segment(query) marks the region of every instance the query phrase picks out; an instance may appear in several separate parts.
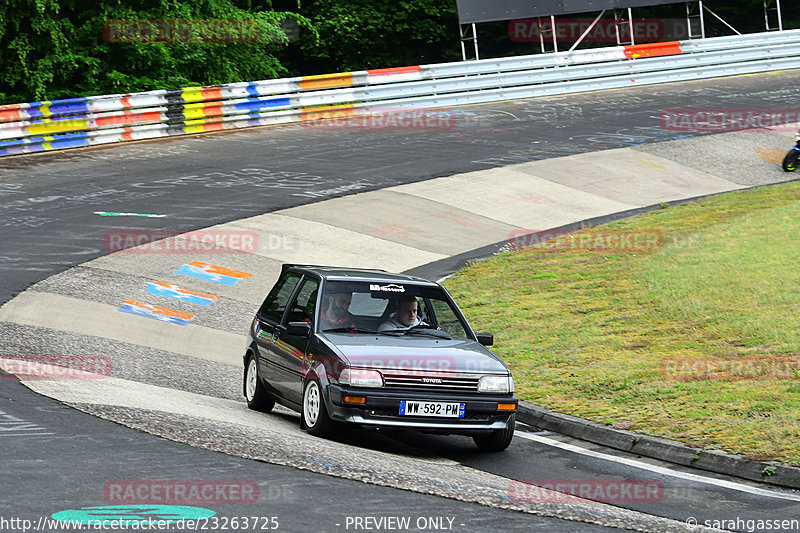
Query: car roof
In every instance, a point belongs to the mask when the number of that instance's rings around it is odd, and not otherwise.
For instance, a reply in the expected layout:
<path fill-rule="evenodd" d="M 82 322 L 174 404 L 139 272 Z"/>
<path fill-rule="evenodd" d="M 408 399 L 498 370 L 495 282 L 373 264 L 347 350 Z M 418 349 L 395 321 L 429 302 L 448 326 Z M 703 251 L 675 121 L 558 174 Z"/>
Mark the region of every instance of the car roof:
<path fill-rule="evenodd" d="M 438 285 L 430 280 L 419 277 L 392 273 L 384 270 L 376 269 L 360 269 L 349 267 L 344 267 L 313 265 L 291 264 L 283 264 L 283 271 L 290 269 L 312 273 L 330 281 L 342 280 L 355 281 L 400 282 L 433 285 Z"/>

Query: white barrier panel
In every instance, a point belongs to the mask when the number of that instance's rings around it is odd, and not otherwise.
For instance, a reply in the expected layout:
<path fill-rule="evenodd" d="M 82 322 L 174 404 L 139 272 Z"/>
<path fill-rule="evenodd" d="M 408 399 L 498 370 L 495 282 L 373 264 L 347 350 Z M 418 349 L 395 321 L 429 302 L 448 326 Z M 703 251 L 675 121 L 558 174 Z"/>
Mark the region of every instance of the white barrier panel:
<path fill-rule="evenodd" d="M 0 106 L 0 156 L 20 154 L 126 141 L 328 118 L 338 119 L 369 112 L 457 105 L 578 92 L 796 68 L 800 67 L 800 29 L 697 40 L 624 46 L 495 59 L 352 72 L 128 94 L 98 96 Z"/>

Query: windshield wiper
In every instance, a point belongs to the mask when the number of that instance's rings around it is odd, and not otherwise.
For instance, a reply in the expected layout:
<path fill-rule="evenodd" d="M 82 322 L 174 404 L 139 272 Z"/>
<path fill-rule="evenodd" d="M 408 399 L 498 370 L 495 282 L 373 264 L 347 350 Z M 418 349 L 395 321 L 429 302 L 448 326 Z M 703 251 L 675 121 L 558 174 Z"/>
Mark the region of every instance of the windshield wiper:
<path fill-rule="evenodd" d="M 439 338 L 450 340 L 452 340 L 452 336 L 443 331 L 432 328 L 415 326 L 408 329 L 405 334 L 415 334 L 428 335 Z"/>
<path fill-rule="evenodd" d="M 380 333 L 387 333 L 391 334 L 396 333 L 401 333 L 405 335 L 412 334 L 417 334 L 428 335 L 449 340 L 453 338 L 445 332 L 437 329 L 432 328 L 426 324 L 419 324 L 409 328 L 385 330 Z"/>
<path fill-rule="evenodd" d="M 337 328 L 333 328 L 322 330 L 322 333 L 327 333 L 331 332 L 336 333 L 365 333 L 370 334 L 381 333 L 377 331 L 370 329 L 355 327 L 339 327 Z"/>

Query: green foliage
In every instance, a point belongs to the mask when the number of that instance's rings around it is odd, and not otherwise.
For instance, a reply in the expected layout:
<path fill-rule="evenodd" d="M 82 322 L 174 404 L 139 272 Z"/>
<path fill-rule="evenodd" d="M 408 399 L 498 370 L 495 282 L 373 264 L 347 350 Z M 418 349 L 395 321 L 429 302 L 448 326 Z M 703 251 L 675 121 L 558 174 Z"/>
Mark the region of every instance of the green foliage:
<path fill-rule="evenodd" d="M 649 252 L 634 254 L 559 246 L 556 240 L 474 262 L 444 283 L 476 330 L 493 331 L 496 341 L 492 349 L 512 368 L 518 397 L 547 408 L 619 428 L 628 424 L 637 432 L 678 440 L 693 446 L 725 450 L 755 460 L 778 460 L 800 465 L 800 387 L 794 372 L 800 348 L 800 313 L 797 235 L 800 231 L 800 181 L 724 194 L 659 210 L 599 227 L 598 232 L 633 231 L 648 235 L 660 235 L 659 244 Z M 587 229 L 560 240 L 580 244 Z M 551 272 L 555 278 L 537 277 Z"/>
<path fill-rule="evenodd" d="M 6 103 L 173 88 L 194 85 L 207 85 L 368 68 L 380 68 L 458 59 L 456 7 L 452 0 L 389 1 L 343 0 L 151 0 L 9 0 L 0 4 L 0 69 L 5 73 L 0 84 L 0 102 Z M 156 20 L 205 20 L 209 19 L 246 20 L 258 25 L 263 38 L 255 42 L 125 42 L 109 38 L 108 23 Z M 286 26 L 297 30 L 286 32 Z"/>
<path fill-rule="evenodd" d="M 10 0 L 0 4 L 0 69 L 4 74 L 0 87 L 0 101 L 6 103 L 180 87 L 188 85 L 208 85 L 286 76 L 287 70 L 274 55 L 290 40 L 281 25 L 288 20 L 314 34 L 308 20 L 295 13 L 272 11 L 269 2 L 249 12 L 229 0 L 180 1 L 176 0 L 102 0 L 95 2 L 84 0 Z M 205 20 L 245 20 L 260 30 L 253 42 L 185 42 L 116 42 L 103 32 L 108 21 L 181 20 Z"/>
<path fill-rule="evenodd" d="M 189 85 L 208 85 L 282 77 L 454 61 L 461 59 L 456 0 L 46 0 L 6 0 L 0 3 L 0 70 L 4 75 L 0 81 L 0 103 L 6 103 L 181 87 Z M 258 26 L 262 37 L 254 42 L 110 42 L 104 32 L 109 21 L 178 20 L 208 20 L 245 20 Z M 481 57 L 498 57 L 539 52 L 539 43 L 514 43 L 508 37 L 508 20 L 478 25 Z M 763 31 L 763 0 L 745 0 L 727 5 L 712 5 L 712 9 L 742 32 Z M 635 17 L 685 18 L 685 5 L 678 4 L 635 9 Z M 728 35 L 732 32 L 712 16 L 706 17 L 708 35 Z M 800 17 L 784 6 L 784 28 L 800 27 Z M 585 46 L 607 46 L 602 42 Z M 297 30 L 286 32 L 287 25 Z"/>
<path fill-rule="evenodd" d="M 307 33 L 301 34 L 299 47 L 292 47 L 286 57 L 295 74 L 318 74 L 343 71 L 403 66 L 456 60 L 460 59 L 458 19 L 455 0 L 421 0 L 407 1 L 387 0 L 310 0 L 303 3 L 298 12 L 311 20 L 318 33 L 318 37 Z"/>

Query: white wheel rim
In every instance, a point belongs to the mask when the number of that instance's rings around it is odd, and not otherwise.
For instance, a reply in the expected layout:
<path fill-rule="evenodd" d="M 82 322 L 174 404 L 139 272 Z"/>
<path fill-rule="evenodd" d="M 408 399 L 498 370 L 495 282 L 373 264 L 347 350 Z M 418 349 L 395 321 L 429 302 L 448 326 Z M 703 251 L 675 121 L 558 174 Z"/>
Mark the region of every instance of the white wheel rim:
<path fill-rule="evenodd" d="M 256 384 L 257 376 L 255 359 L 251 358 L 247 368 L 246 385 L 246 397 L 248 401 L 252 401 L 254 397 L 257 383 Z"/>
<path fill-rule="evenodd" d="M 306 389 L 304 404 L 304 409 L 307 426 L 314 426 L 319 415 L 320 405 L 320 401 L 319 388 L 315 382 L 311 382 Z"/>

